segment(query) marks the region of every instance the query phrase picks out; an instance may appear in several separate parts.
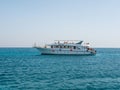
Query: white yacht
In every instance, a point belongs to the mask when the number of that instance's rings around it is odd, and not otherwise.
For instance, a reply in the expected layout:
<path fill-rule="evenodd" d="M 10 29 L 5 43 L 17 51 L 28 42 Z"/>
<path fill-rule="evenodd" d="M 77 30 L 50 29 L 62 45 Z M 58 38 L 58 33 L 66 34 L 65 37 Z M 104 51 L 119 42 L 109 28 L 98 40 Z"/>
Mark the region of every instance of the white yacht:
<path fill-rule="evenodd" d="M 89 43 L 84 43 L 83 45 L 83 41 L 73 40 L 54 40 L 56 41 L 52 44 L 48 44 L 43 47 L 40 47 L 35 45 L 34 47 L 40 51 L 42 55 L 95 55 L 96 54 L 96 50 L 92 48 L 89 47 Z"/>

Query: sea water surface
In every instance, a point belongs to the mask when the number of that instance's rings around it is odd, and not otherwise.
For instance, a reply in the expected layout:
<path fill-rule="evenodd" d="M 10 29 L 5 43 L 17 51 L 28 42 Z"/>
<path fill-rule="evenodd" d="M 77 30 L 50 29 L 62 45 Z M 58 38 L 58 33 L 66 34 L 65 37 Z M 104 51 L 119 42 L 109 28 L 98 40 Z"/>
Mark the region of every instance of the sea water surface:
<path fill-rule="evenodd" d="M 94 56 L 67 56 L 61 55 L 63 56 L 57 55 L 40 55 L 39 51 L 33 48 L 0 48 L 0 90 L 42 90 L 46 89 L 53 90 L 69 89 L 90 90 L 120 90 L 120 49 L 118 48 L 97 48 L 97 54 Z"/>

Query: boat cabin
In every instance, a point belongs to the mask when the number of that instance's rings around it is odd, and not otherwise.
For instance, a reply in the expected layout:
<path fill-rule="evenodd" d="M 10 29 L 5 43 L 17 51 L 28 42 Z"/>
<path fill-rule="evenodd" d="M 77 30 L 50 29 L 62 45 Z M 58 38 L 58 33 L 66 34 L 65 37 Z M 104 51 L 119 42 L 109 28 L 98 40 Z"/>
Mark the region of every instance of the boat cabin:
<path fill-rule="evenodd" d="M 55 43 L 46 45 L 47 48 L 58 49 L 80 49 L 81 46 L 83 49 L 82 42 L 84 41 L 79 41 L 79 43 L 78 40 L 59 40 L 60 41 L 56 40 L 55 39 Z M 77 41 L 78 42 L 74 42 L 76 41 Z"/>

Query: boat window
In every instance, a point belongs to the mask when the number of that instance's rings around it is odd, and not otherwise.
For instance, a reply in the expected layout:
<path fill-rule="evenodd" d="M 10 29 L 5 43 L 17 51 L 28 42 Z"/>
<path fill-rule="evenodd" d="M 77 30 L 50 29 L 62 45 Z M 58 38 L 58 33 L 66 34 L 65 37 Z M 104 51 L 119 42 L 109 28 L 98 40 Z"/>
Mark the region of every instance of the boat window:
<path fill-rule="evenodd" d="M 62 48 L 62 46 L 59 47 Z"/>
<path fill-rule="evenodd" d="M 50 47 L 53 48 L 53 46 Z"/>
<path fill-rule="evenodd" d="M 72 47 L 75 49 L 76 49 L 76 46 Z"/>
<path fill-rule="evenodd" d="M 55 47 L 58 48 L 58 46 Z"/>
<path fill-rule="evenodd" d="M 70 46 L 67 47 L 70 48 Z"/>

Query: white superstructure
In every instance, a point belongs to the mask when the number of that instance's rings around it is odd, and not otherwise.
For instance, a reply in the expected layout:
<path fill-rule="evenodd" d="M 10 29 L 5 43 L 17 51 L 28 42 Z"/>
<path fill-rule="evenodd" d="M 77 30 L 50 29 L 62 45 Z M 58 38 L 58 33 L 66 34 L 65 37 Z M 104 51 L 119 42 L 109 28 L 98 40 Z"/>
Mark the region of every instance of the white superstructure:
<path fill-rule="evenodd" d="M 42 55 L 95 55 L 96 53 L 96 51 L 92 48 L 89 47 L 89 43 L 85 43 L 83 46 L 82 42 L 83 44 L 83 41 L 73 40 L 55 40 L 55 43 L 51 44 L 48 44 L 44 46 L 46 47 L 33 46 L 40 51 Z"/>

